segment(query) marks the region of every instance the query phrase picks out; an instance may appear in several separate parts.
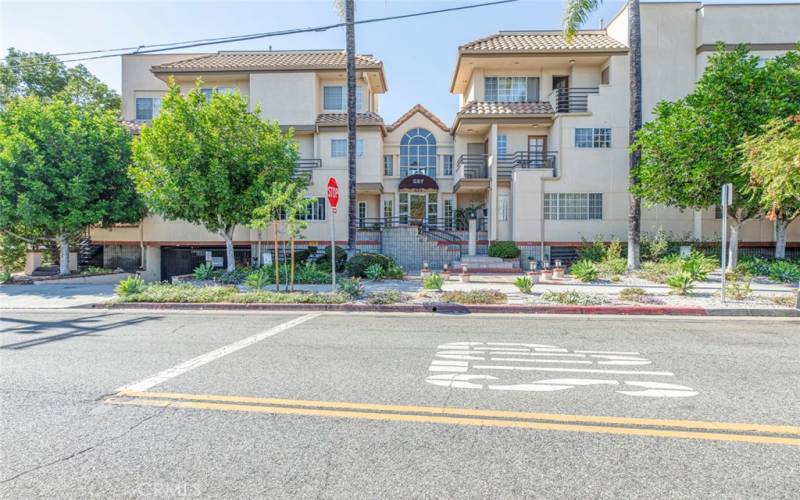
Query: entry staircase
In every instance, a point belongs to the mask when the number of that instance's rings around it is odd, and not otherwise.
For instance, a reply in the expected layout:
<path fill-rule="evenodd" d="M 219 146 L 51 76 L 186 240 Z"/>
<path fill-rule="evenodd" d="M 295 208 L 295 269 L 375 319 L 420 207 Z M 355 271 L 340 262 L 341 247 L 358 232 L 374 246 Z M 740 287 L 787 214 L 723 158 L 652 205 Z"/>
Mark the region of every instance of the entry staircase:
<path fill-rule="evenodd" d="M 445 229 L 430 227 L 422 227 L 411 225 L 382 227 L 382 253 L 390 257 L 407 271 L 415 271 L 421 269 L 425 263 L 430 269 L 437 270 L 442 269 L 446 265 L 455 272 L 459 272 L 465 264 L 470 272 L 520 273 L 519 261 L 506 261 L 502 259 L 485 255 L 466 256 L 467 244 L 462 237 Z"/>

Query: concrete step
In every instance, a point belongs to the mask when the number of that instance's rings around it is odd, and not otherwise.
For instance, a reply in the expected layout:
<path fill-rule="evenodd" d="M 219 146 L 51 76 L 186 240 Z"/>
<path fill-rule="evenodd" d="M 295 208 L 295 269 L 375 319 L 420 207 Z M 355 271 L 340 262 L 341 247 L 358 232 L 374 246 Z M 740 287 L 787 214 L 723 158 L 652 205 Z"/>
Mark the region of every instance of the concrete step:
<path fill-rule="evenodd" d="M 494 260 L 484 260 L 476 259 L 468 260 L 464 257 L 462 257 L 461 261 L 455 261 L 452 263 L 453 269 L 460 269 L 463 265 L 467 266 L 469 270 L 473 270 L 490 269 L 494 270 L 498 269 L 519 270 L 519 263 L 517 262 L 504 261 L 498 258 L 488 258 Z"/>

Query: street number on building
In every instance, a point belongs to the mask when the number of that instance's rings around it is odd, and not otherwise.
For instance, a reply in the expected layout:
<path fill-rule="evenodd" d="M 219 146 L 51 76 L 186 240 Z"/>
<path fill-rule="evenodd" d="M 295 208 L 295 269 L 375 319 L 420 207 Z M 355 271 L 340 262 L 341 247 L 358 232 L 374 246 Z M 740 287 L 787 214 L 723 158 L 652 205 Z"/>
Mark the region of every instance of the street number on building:
<path fill-rule="evenodd" d="M 327 188 L 327 198 L 332 208 L 335 214 L 336 209 L 339 199 L 339 190 L 338 185 L 334 177 L 330 177 L 328 181 Z"/>

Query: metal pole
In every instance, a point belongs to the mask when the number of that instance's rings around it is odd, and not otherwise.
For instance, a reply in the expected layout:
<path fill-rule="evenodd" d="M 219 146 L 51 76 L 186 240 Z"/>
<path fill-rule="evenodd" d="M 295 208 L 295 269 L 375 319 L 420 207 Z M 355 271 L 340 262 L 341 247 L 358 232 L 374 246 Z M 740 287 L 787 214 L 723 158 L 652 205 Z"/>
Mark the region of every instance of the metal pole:
<path fill-rule="evenodd" d="M 727 230 L 727 203 L 728 203 L 725 186 L 723 186 L 721 207 L 722 211 L 721 244 L 721 299 L 724 304 L 726 300 L 725 294 L 726 280 L 725 274 L 726 272 L 726 252 Z"/>
<path fill-rule="evenodd" d="M 331 256 L 332 278 L 332 291 L 336 291 L 336 256 L 335 233 L 335 219 L 336 209 L 333 207 L 331 207 L 331 225 L 330 223 L 331 231 Z"/>

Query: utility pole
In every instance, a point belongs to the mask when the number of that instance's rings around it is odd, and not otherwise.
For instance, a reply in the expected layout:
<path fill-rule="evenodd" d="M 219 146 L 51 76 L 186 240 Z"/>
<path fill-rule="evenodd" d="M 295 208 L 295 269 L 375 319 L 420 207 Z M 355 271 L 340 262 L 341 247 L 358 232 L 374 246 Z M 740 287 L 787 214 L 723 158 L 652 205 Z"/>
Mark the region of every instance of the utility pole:
<path fill-rule="evenodd" d="M 354 16 L 354 0 L 345 0 L 346 44 L 347 99 L 348 161 L 348 253 L 352 255 L 356 249 L 356 157 L 357 151 L 356 128 L 357 124 L 356 105 L 356 74 L 355 51 Z"/>

